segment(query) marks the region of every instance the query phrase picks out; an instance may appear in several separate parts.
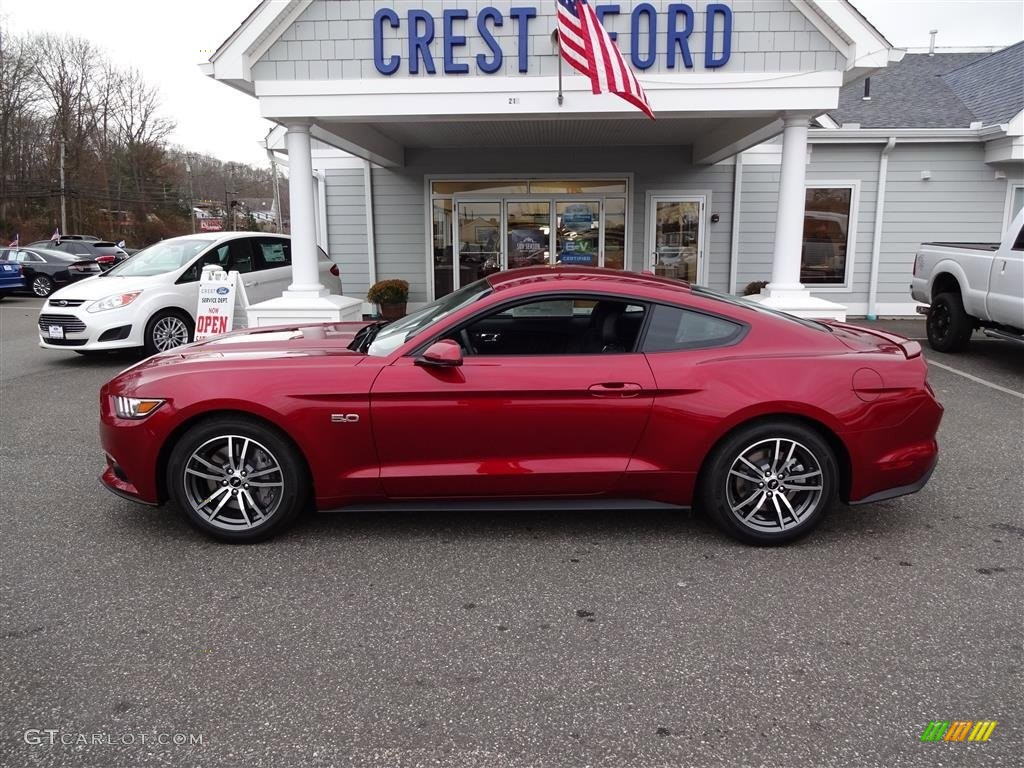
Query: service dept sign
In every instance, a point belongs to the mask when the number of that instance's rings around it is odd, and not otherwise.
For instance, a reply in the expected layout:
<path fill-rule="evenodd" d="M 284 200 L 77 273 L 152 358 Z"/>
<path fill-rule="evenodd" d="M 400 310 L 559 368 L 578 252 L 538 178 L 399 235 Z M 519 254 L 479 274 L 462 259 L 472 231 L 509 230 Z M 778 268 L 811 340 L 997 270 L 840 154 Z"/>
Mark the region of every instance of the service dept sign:
<path fill-rule="evenodd" d="M 436 74 L 440 68 L 447 75 L 470 74 L 470 62 L 455 60 L 465 55 L 469 35 L 476 34 L 489 53 L 481 53 L 472 58 L 477 73 L 492 74 L 501 71 L 506 56 L 517 56 L 519 73 L 529 73 L 531 65 L 529 43 L 532 22 L 539 14 L 536 6 L 510 7 L 507 13 L 489 5 L 471 17 L 469 9 L 445 9 L 439 17 L 421 9 L 412 9 L 402 16 L 391 7 L 381 7 L 373 18 L 373 46 L 375 68 L 383 75 L 392 75 L 404 68 L 411 74 Z M 703 11 L 704 51 L 691 51 L 690 38 L 697 27 L 697 12 L 690 4 L 673 2 L 663 14 L 650 2 L 640 2 L 629 11 L 618 4 L 592 4 L 607 29 L 614 18 L 628 14 L 630 31 L 629 51 L 623 50 L 636 71 L 648 70 L 657 63 L 660 50 L 666 69 L 694 69 L 694 55 L 703 56 L 703 68 L 714 69 L 725 66 L 730 59 L 733 18 L 731 7 L 721 3 L 710 3 Z M 515 29 L 516 50 L 505 50 L 495 32 L 509 26 Z M 434 49 L 439 49 L 441 61 L 434 61 Z M 399 37 L 385 33 L 385 29 L 398 31 Z M 609 30 L 609 36 L 615 41 L 618 33 Z"/>
<path fill-rule="evenodd" d="M 214 336 L 226 333 L 232 330 L 235 310 L 236 287 L 239 273 L 234 271 L 226 272 L 215 264 L 204 267 L 199 286 L 198 306 L 196 316 L 195 341 L 204 341 Z"/>

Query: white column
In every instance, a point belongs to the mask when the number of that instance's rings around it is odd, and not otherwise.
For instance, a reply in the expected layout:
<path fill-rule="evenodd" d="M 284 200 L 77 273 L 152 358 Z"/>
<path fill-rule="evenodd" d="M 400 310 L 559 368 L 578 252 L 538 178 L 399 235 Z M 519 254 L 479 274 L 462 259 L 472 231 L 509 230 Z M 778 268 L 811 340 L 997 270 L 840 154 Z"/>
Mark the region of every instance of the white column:
<path fill-rule="evenodd" d="M 769 291 L 803 290 L 804 286 L 800 282 L 802 239 L 805 204 L 805 194 L 808 117 L 786 117 L 783 137 L 776 227 L 771 282 L 768 287 Z"/>
<path fill-rule="evenodd" d="M 771 281 L 760 295 L 751 298 L 769 307 L 802 317 L 825 319 L 845 320 L 847 307 L 812 295 L 800 281 L 806 189 L 806 172 L 809 116 L 805 115 L 786 115 L 784 124 L 777 215 Z M 849 226 L 856 226 L 856 222 L 851 222 Z"/>
<path fill-rule="evenodd" d="M 316 228 L 316 198 L 312 166 L 311 143 L 308 123 L 288 123 L 286 135 L 289 169 L 289 192 L 291 231 L 292 281 L 285 295 L 292 297 L 304 296 L 315 297 L 326 296 L 328 292 L 319 280 Z"/>
<path fill-rule="evenodd" d="M 246 310 L 248 327 L 259 327 L 294 323 L 299 324 L 327 322 L 360 321 L 362 317 L 362 299 L 330 293 L 320 280 L 317 229 L 317 205 L 316 180 L 313 174 L 310 129 L 308 121 L 286 121 L 286 145 L 288 153 L 292 267 L 292 283 L 281 296 L 249 305 Z M 324 208 L 320 208 L 321 216 L 326 219 Z"/>

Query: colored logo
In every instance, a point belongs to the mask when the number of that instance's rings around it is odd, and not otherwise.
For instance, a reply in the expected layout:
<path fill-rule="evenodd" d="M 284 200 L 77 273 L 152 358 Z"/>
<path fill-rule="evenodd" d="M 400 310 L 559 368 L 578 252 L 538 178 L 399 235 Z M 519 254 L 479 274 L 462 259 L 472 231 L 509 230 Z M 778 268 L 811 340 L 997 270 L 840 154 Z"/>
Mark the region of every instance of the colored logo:
<path fill-rule="evenodd" d="M 952 742 L 987 742 L 998 722 L 984 719 L 983 721 L 930 721 L 919 738 L 923 742 L 935 742 L 939 741 Z"/>
<path fill-rule="evenodd" d="M 225 295 L 229 293 L 229 288 L 225 287 L 221 287 L 216 289 L 216 293 L 219 295 Z"/>

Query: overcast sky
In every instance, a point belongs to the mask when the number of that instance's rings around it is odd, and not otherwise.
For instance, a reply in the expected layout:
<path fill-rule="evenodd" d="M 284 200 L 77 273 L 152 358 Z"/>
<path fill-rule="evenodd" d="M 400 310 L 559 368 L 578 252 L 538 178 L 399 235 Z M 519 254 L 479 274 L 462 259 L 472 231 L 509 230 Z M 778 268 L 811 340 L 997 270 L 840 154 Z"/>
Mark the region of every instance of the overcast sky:
<path fill-rule="evenodd" d="M 90 39 L 120 65 L 138 67 L 150 81 L 160 86 L 166 114 L 178 123 L 172 139 L 193 151 L 207 152 L 223 160 L 234 160 L 264 165 L 267 157 L 257 145 L 271 125 L 259 117 L 256 100 L 201 75 L 197 65 L 225 40 L 257 4 L 257 0 L 57 0 L 0 0 L 0 14 L 6 18 L 12 33 L 40 32 L 69 33 Z M 854 4 L 897 46 L 927 46 L 929 29 L 939 29 L 938 46 L 1006 45 L 1024 38 L 1024 3 L 1020 0 L 854 0 Z"/>

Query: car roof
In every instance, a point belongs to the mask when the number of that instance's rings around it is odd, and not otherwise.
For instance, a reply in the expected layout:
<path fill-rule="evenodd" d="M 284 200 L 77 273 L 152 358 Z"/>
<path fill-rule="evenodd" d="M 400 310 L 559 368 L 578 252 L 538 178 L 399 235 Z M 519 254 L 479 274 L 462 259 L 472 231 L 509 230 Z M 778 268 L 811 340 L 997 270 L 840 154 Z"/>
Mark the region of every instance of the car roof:
<path fill-rule="evenodd" d="M 556 282 L 566 280 L 582 280 L 596 283 L 595 287 L 626 286 L 656 288 L 690 294 L 690 284 L 683 281 L 660 277 L 647 273 L 637 273 L 604 268 L 565 266 L 535 266 L 494 273 L 486 278 L 494 291 L 499 291 L 539 282 Z"/>

